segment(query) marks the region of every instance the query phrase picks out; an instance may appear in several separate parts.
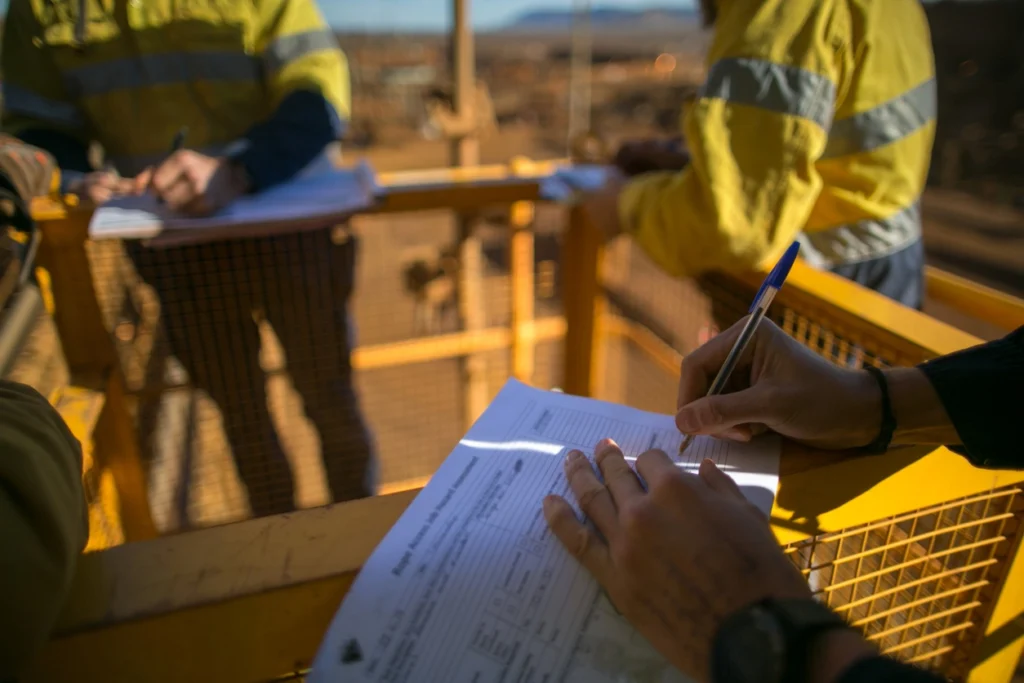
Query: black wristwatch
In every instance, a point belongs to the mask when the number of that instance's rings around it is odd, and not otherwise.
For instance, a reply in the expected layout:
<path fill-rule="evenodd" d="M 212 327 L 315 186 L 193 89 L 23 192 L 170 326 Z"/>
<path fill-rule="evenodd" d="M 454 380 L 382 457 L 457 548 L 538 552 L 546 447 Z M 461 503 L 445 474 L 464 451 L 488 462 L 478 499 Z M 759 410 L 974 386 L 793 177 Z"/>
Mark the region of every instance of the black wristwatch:
<path fill-rule="evenodd" d="M 826 632 L 850 627 L 842 618 L 823 605 L 810 599 L 800 600 L 767 600 L 753 604 L 729 617 L 719 628 L 712 645 L 711 679 L 713 683 L 807 683 L 810 656 L 816 639 Z"/>

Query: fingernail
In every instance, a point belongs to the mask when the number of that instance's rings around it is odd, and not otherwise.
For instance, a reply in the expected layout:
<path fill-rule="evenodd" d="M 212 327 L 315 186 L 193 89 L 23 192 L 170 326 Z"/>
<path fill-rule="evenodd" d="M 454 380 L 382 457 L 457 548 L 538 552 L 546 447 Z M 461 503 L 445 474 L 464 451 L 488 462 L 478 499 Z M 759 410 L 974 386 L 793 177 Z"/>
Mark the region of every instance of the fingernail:
<path fill-rule="evenodd" d="M 566 457 L 566 464 L 573 462 L 581 458 L 585 457 L 581 451 L 577 450 L 571 450 Z"/>
<path fill-rule="evenodd" d="M 613 440 L 609 438 L 606 438 L 599 441 L 595 447 L 595 455 L 603 452 L 610 448 L 617 448 L 617 443 Z"/>
<path fill-rule="evenodd" d="M 678 429 L 684 433 L 689 433 L 697 430 L 692 418 L 691 411 L 686 410 L 686 408 L 682 408 L 677 413 L 675 419 L 675 423 Z"/>
<path fill-rule="evenodd" d="M 548 516 L 554 512 L 554 507 L 557 503 L 556 502 L 557 498 L 554 494 L 545 496 L 542 503 L 544 515 Z"/>

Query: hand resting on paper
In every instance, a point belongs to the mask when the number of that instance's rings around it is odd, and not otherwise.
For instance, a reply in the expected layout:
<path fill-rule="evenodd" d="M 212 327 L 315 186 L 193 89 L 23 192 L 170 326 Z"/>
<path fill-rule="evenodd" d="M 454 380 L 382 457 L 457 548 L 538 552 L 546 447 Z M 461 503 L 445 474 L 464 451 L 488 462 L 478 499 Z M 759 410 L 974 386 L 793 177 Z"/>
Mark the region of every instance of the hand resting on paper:
<path fill-rule="evenodd" d="M 882 427 L 882 397 L 877 381 L 865 371 L 839 367 L 817 355 L 767 320 L 763 320 L 721 395 L 706 397 L 707 390 L 729 353 L 744 324 L 743 319 L 687 356 L 683 361 L 678 394 L 676 424 L 682 432 L 745 441 L 767 429 L 800 442 L 820 448 L 845 449 L 864 446 L 872 442 Z M 884 371 L 898 427 L 891 444 L 956 444 L 961 442 L 935 391 L 926 376 L 918 368 L 895 368 Z"/>
<path fill-rule="evenodd" d="M 184 149 L 173 153 L 165 161 L 155 168 L 146 168 L 135 180 L 137 192 L 151 191 L 172 210 L 194 216 L 205 216 L 220 210 L 248 192 L 248 182 L 242 167 L 225 158 L 207 156 L 196 151 Z"/>
<path fill-rule="evenodd" d="M 636 470 L 648 486 L 646 492 L 617 445 L 607 439 L 597 445 L 595 459 L 603 476 L 603 486 L 586 457 L 574 450 L 564 464 L 570 487 L 583 512 L 595 523 L 601 537 L 579 521 L 569 503 L 556 495 L 544 499 L 544 515 L 555 536 L 596 578 L 618 609 L 672 664 L 697 681 L 707 680 L 711 644 L 721 622 L 734 612 L 764 598 L 810 598 L 810 590 L 792 562 L 783 555 L 763 514 L 744 498 L 736 484 L 710 461 L 703 462 L 697 475 L 679 470 L 663 451 L 650 451 L 637 458 Z"/>
<path fill-rule="evenodd" d="M 72 183 L 68 188 L 69 192 L 89 200 L 95 204 L 102 204 L 117 196 L 135 194 L 135 180 L 130 178 L 121 178 L 115 173 L 108 171 L 96 171 L 84 175 Z"/>

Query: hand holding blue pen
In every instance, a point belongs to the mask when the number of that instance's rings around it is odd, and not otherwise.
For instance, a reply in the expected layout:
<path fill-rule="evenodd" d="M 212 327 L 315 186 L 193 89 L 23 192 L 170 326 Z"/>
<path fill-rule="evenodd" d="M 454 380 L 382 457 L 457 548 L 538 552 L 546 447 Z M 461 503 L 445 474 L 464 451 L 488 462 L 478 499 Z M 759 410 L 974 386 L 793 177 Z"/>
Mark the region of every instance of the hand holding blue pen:
<path fill-rule="evenodd" d="M 764 281 L 749 310 L 749 317 L 738 338 L 707 392 L 708 396 L 721 394 L 739 360 L 752 339 L 760 322 L 765 316 L 775 296 L 782 287 L 799 252 L 799 242 L 794 242 L 783 255 Z M 680 444 L 678 452 L 681 455 L 693 439 L 688 433 Z"/>

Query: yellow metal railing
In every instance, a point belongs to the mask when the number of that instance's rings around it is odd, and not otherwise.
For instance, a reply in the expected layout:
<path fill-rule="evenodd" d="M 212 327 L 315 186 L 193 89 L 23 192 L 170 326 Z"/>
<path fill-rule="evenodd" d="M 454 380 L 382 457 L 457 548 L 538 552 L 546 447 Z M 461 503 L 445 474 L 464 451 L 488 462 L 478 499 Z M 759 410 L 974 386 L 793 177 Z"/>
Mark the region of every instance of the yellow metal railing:
<path fill-rule="evenodd" d="M 1003 331 L 1008 332 L 1024 325 L 1024 300 L 998 291 L 936 268 L 929 266 L 926 270 L 926 288 L 928 298 L 964 314 L 989 324 Z"/>
<path fill-rule="evenodd" d="M 1022 649 L 1019 615 L 1024 604 L 1024 562 L 1019 556 L 1023 473 L 982 471 L 945 449 L 905 449 L 880 458 L 828 456 L 785 445 L 783 475 L 772 520 L 778 538 L 823 600 L 849 617 L 887 652 L 980 683 L 1008 681 Z M 415 495 L 415 490 L 133 543 L 84 556 L 71 600 L 48 651 L 28 680 L 270 681 L 307 667 L 329 620 L 365 558 Z M 700 340 L 667 334 L 626 304 L 607 262 L 609 250 L 580 211 L 570 208 L 561 246 L 562 316 L 534 317 L 532 204 L 542 201 L 540 185 L 550 164 L 387 175 L 377 214 L 444 208 L 470 213 L 496 205 L 511 205 L 509 235 L 510 325 L 466 330 L 427 338 L 356 347 L 352 362 L 358 371 L 506 350 L 511 375 L 531 380 L 537 341 L 564 339 L 562 387 L 573 394 L 616 397 L 610 385 L 628 383 L 616 362 L 628 356 L 650 370 L 651 391 L 673 391 L 681 355 Z M 799 264 L 778 299 L 772 315 L 797 339 L 838 363 L 908 365 L 977 343 L 977 339 L 835 276 Z M 72 371 L 104 371 L 117 378 L 118 364 L 93 291 L 80 285 L 90 266 L 85 253 L 87 213 L 43 203 L 36 207 L 46 237 L 41 255 L 54 277 L 55 317 Z M 127 419 L 118 422 L 122 440 L 105 442 L 106 461 L 120 464 L 116 482 L 128 541 L 153 538 L 137 447 Z M 690 288 L 684 314 L 694 316 L 694 328 L 725 325 L 743 314 L 761 274 L 708 276 Z M 116 380 L 106 400 L 130 412 Z M 644 271 L 644 277 L 660 288 L 660 274 Z M 423 482 L 407 482 L 393 489 L 412 488 Z"/>

